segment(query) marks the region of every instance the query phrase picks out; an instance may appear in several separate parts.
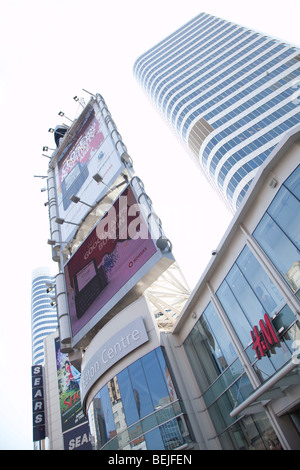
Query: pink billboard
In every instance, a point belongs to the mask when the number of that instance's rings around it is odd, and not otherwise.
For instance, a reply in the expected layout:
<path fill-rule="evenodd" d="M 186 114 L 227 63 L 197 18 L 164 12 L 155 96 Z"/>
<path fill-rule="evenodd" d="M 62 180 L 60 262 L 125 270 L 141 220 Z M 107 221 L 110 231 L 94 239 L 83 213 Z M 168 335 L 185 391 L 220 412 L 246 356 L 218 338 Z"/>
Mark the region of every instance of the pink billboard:
<path fill-rule="evenodd" d="M 64 158 L 58 163 L 58 192 L 62 193 L 62 200 L 65 211 L 71 203 L 70 200 L 70 195 L 75 194 L 82 185 L 88 174 L 87 169 L 85 175 L 84 170 L 89 161 L 91 153 L 99 149 L 104 140 L 104 136 L 100 128 L 100 124 L 97 118 L 92 115 L 81 131 L 81 133 L 74 145 Z M 78 177 L 81 177 L 80 181 L 78 181 Z M 77 187 L 74 186 L 76 181 Z M 70 193 L 70 187 L 72 190 Z"/>
<path fill-rule="evenodd" d="M 64 269 L 68 299 L 72 336 L 76 343 L 93 328 L 97 330 L 97 325 L 111 310 L 137 283 L 157 261 L 159 255 L 155 241 L 151 239 L 147 225 L 138 209 L 139 205 L 131 187 L 129 185 L 122 193 L 66 264 Z"/>
<path fill-rule="evenodd" d="M 93 206 L 98 199 L 105 195 L 107 191 L 107 187 L 112 184 L 124 169 L 124 165 L 121 160 L 120 155 L 116 148 L 114 141 L 105 121 L 97 104 L 94 104 L 91 110 L 84 115 L 84 121 L 79 123 L 76 128 L 76 122 L 72 133 L 74 135 L 71 141 L 62 148 L 55 170 L 55 174 L 56 194 L 58 214 L 59 218 L 71 221 L 80 224 L 82 220 L 86 215 L 89 209 L 87 205 Z M 74 225 L 65 223 L 60 228 L 60 232 L 62 240 L 67 241 L 71 238 L 75 230 Z M 83 200 L 86 204 L 74 204 L 71 200 L 71 196 L 76 196 Z M 95 182 L 92 175 L 99 174 L 103 180 L 104 184 Z"/>

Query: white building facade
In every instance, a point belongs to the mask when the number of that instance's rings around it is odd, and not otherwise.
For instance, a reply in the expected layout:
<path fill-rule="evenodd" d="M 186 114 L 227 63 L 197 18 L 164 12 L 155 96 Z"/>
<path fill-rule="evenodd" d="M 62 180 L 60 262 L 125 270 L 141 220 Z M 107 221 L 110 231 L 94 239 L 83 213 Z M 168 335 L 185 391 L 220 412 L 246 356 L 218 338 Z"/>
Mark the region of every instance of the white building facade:
<path fill-rule="evenodd" d="M 134 66 L 134 75 L 154 105 L 168 122 L 175 133 L 195 160 L 204 174 L 231 210 L 235 212 L 246 193 L 261 164 L 265 161 L 285 133 L 296 126 L 300 120 L 298 100 L 293 99 L 300 81 L 300 49 L 234 23 L 205 13 L 202 13 L 138 58 Z"/>
<path fill-rule="evenodd" d="M 44 339 L 58 327 L 56 306 L 53 302 L 51 296 L 51 288 L 55 283 L 55 279 L 52 274 L 50 268 L 46 267 L 41 267 L 34 270 L 32 274 L 31 307 L 32 342 L 32 364 L 37 365 L 43 364 L 44 360 Z"/>

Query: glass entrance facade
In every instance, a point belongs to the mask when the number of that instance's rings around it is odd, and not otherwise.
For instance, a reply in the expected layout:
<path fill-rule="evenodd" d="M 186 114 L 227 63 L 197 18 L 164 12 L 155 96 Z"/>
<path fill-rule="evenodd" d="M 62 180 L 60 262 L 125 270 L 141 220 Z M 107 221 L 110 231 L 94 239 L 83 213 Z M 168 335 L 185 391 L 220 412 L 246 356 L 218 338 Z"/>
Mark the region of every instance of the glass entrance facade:
<path fill-rule="evenodd" d="M 295 349 L 295 345 L 300 339 L 300 326 L 295 312 L 269 276 L 259 254 L 246 244 L 214 294 L 214 298 L 206 307 L 184 343 L 185 350 L 223 449 L 279 449 L 280 444 L 266 413 L 245 416 L 237 420 L 229 415 L 234 408 L 245 401 L 255 391 L 252 385 L 254 376 L 256 383 L 264 384 L 292 359 Z M 297 303 L 300 297 L 300 165 L 282 185 L 254 231 L 253 236 L 282 279 L 282 283 L 288 286 Z M 265 314 L 269 316 L 271 324 L 279 340 L 261 358 L 253 344 L 251 333 L 256 325 L 263 319 Z M 252 374 L 247 374 L 239 358 L 242 351 L 252 369 Z M 238 346 L 231 341 L 233 337 L 238 339 Z"/>
<path fill-rule="evenodd" d="M 132 364 L 112 378 L 95 396 L 88 410 L 90 427 L 94 442 L 94 449 L 99 450 L 143 450 L 147 449 L 154 450 L 170 450 L 183 447 L 187 448 L 191 440 L 182 403 L 177 394 L 176 389 L 164 356 L 162 348 L 157 348 Z"/>

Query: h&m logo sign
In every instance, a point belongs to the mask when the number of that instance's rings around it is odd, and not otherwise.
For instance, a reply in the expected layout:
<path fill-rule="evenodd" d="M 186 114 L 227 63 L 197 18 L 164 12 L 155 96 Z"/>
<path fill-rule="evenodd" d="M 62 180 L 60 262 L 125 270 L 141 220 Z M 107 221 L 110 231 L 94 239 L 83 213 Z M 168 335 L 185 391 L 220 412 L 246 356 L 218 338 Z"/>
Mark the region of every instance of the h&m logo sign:
<path fill-rule="evenodd" d="M 263 319 L 259 321 L 260 332 L 257 326 L 254 326 L 253 331 L 251 331 L 251 335 L 253 342 L 252 350 L 253 348 L 256 353 L 258 359 L 260 359 L 266 355 L 265 353 L 271 350 L 271 347 L 275 345 L 280 343 L 280 341 L 270 319 L 268 315 L 269 314 L 265 314 Z"/>

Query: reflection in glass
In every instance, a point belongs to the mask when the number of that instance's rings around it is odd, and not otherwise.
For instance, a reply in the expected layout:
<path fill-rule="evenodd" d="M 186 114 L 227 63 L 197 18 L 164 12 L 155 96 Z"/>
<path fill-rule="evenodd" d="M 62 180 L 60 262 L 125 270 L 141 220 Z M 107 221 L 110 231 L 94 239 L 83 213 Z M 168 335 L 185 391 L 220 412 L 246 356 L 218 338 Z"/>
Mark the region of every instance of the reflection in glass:
<path fill-rule="evenodd" d="M 300 164 L 285 182 L 284 185 L 284 186 L 288 188 L 291 193 L 300 201 Z"/>
<path fill-rule="evenodd" d="M 298 249 L 300 249 L 300 217 L 295 216 L 300 214 L 300 202 L 283 186 L 279 191 L 274 200 L 270 206 L 267 211 L 270 215 L 276 222 Z"/>
<path fill-rule="evenodd" d="M 250 332 L 252 328 L 240 305 L 237 300 L 234 296 L 230 288 L 225 280 L 221 285 L 217 292 L 217 295 L 221 303 L 235 330 L 236 331 L 243 346 L 246 347 L 251 339 Z"/>
<path fill-rule="evenodd" d="M 245 278 L 262 305 L 264 312 L 268 313 L 271 316 L 283 306 L 285 302 L 283 298 L 262 267 L 247 246 L 246 246 L 237 260 L 236 263 Z"/>
<path fill-rule="evenodd" d="M 139 360 L 134 363 L 128 367 L 130 382 L 126 385 L 132 387 L 133 394 L 135 402 L 137 412 L 138 412 L 139 419 L 149 414 L 154 411 L 153 405 L 147 384 L 146 378 L 141 364 L 141 360 Z"/>
<path fill-rule="evenodd" d="M 172 449 L 185 442 L 191 441 L 183 416 L 183 411 L 177 396 L 174 385 L 161 348 L 158 348 L 135 362 L 111 379 L 95 396 L 88 410 L 90 426 L 93 437 L 95 449 L 115 450 L 120 449 L 128 450 L 132 449 L 139 450 L 150 449 L 154 450 L 167 449 Z"/>
<path fill-rule="evenodd" d="M 210 303 L 194 327 L 184 343 L 184 347 L 197 380 L 200 388 L 203 392 L 228 366 L 228 365 L 234 361 L 237 355 L 228 335 L 223 326 L 212 304 Z"/>
<path fill-rule="evenodd" d="M 155 367 L 157 363 L 157 359 L 155 350 L 142 358 L 141 361 L 143 366 L 144 372 L 147 382 L 148 387 L 150 392 L 153 404 L 154 409 L 157 409 L 166 404 L 170 402 L 170 399 L 166 383 L 162 374 L 160 368 Z"/>
<path fill-rule="evenodd" d="M 299 198 L 300 188 L 300 167 L 298 167 L 280 189 L 253 234 L 255 238 L 293 291 L 296 292 L 300 289 L 300 202 Z"/>

